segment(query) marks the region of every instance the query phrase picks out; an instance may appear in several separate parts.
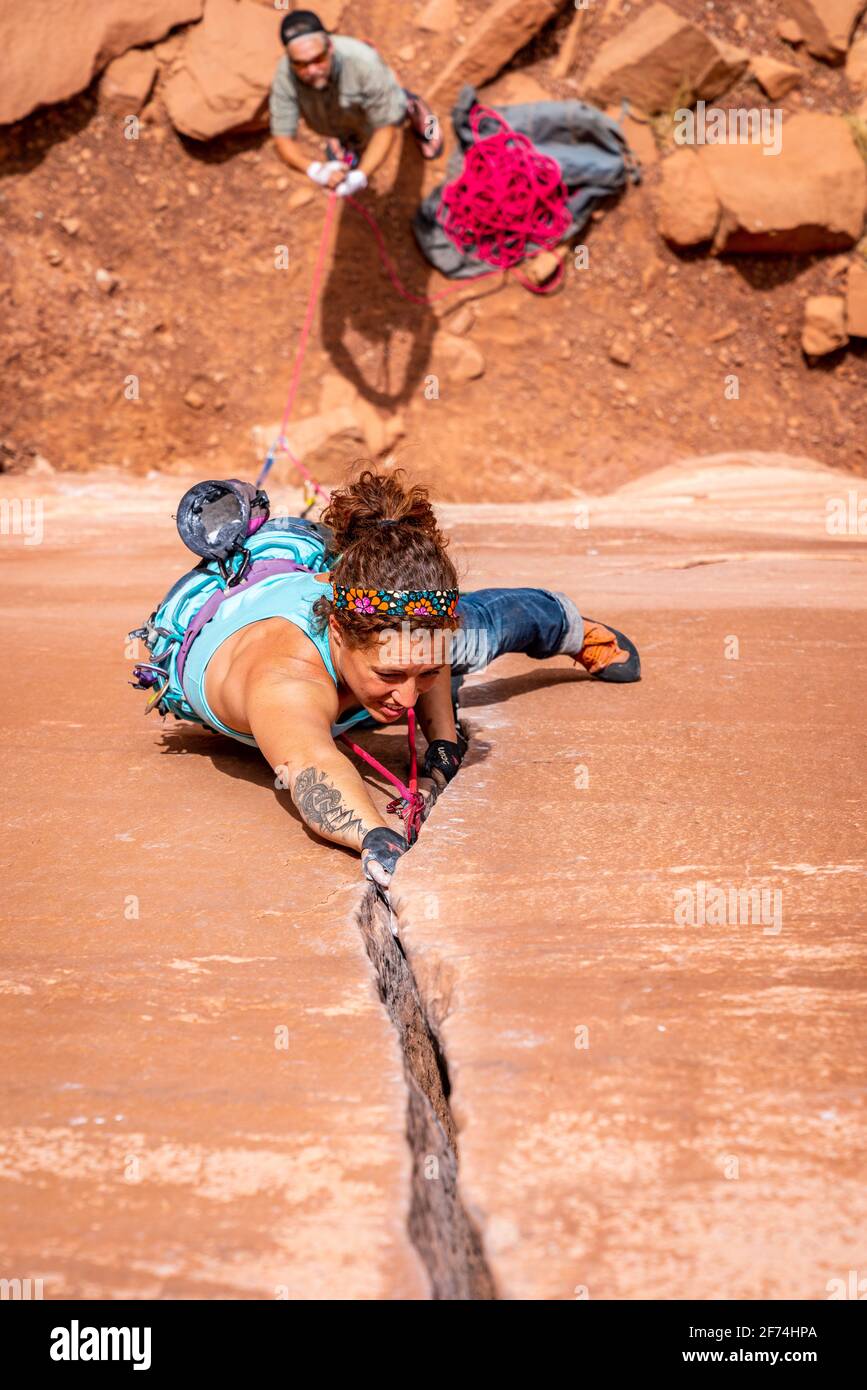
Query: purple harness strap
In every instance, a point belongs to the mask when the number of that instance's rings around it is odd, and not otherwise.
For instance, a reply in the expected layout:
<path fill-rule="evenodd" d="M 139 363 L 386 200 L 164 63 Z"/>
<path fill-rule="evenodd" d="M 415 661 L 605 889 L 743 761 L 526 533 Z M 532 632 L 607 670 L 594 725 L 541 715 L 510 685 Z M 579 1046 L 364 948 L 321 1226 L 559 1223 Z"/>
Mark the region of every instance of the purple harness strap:
<path fill-rule="evenodd" d="M 251 564 L 247 577 L 239 584 L 231 588 L 217 590 L 197 611 L 184 636 L 177 659 L 177 677 L 183 691 L 183 677 L 187 658 L 193 642 L 224 601 L 242 592 L 271 575 L 299 571 L 315 573 L 310 567 L 285 559 L 266 559 L 255 561 Z"/>

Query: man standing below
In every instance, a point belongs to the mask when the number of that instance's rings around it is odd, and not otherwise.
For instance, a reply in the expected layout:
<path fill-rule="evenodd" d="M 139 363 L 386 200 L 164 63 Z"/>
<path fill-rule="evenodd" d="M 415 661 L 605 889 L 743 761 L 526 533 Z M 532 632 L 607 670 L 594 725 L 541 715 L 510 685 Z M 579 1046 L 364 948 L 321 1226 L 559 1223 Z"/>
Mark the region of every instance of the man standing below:
<path fill-rule="evenodd" d="M 280 34 L 287 53 L 280 61 L 272 83 L 270 98 L 270 126 L 279 157 L 290 167 L 304 173 L 324 189 L 335 189 L 340 197 L 360 191 L 402 137 L 401 129 L 407 122 L 424 158 L 435 158 L 442 150 L 443 140 L 438 121 L 421 97 L 402 89 L 390 68 L 371 45 L 350 37 L 328 34 L 316 13 L 296 9 L 282 20 Z M 311 130 L 328 138 L 325 160 L 311 161 L 296 137 L 301 116 Z"/>

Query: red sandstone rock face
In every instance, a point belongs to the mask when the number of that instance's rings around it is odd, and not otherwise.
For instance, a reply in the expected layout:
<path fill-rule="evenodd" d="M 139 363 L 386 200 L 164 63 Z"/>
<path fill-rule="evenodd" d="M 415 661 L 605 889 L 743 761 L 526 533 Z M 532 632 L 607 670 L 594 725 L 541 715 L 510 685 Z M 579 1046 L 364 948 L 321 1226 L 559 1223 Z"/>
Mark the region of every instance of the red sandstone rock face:
<path fill-rule="evenodd" d="M 2 0 L 0 7 L 0 50 L 3 54 L 3 80 L 0 84 L 0 125 L 21 119 L 38 106 L 65 100 L 83 89 L 106 63 L 135 46 L 147 44 L 163 37 L 173 26 L 199 19 L 202 13 L 203 0 L 151 0 L 134 5 L 125 0 L 36 0 L 27 6 L 26 22 L 22 22 L 21 0 Z"/>
<path fill-rule="evenodd" d="M 566 659 L 540 663 L 513 656 L 471 679 L 463 703 L 474 741 L 467 765 L 434 809 L 418 847 L 395 874 L 405 950 L 440 1030 L 450 1071 L 464 1201 L 480 1224 L 488 1264 L 503 1299 L 827 1298 L 827 1281 L 849 1268 L 851 1232 L 864 1226 L 867 1204 L 854 1159 L 867 1138 L 853 1083 L 867 1061 L 867 1044 L 853 1024 L 867 969 L 862 933 L 863 838 L 852 812 L 862 798 L 853 731 L 861 721 L 859 686 L 865 678 L 863 542 L 827 535 L 827 500 L 845 497 L 852 480 L 802 461 L 756 457 L 685 463 L 590 506 L 589 530 L 570 528 L 566 503 L 500 516 L 490 546 L 470 507 L 453 533 L 473 558 L 467 584 L 558 583 L 596 616 L 615 622 L 641 647 L 644 677 L 639 685 L 612 687 L 579 676 Z M 781 895 L 781 930 L 757 921 L 677 925 L 674 908 L 699 884 L 741 888 L 760 885 Z M 823 752 L 808 752 L 819 729 Z"/>
<path fill-rule="evenodd" d="M 5 583 L 20 583 L 15 612 L 3 618 L 19 666 L 14 691 L 7 686 L 2 719 L 10 740 L 4 840 L 19 869 L 3 896 L 12 926 L 3 935 L 4 1076 L 19 1078 L 14 1098 L 4 1100 L 0 1145 L 3 1267 L 46 1275 L 45 1297 L 427 1299 L 428 1279 L 407 1235 L 411 1163 L 405 1137 L 407 1098 L 401 1050 L 378 993 L 355 917 L 362 890 L 357 857 L 315 843 L 274 789 L 270 770 L 257 755 L 192 725 L 145 719 L 127 680 L 124 636 L 190 561 L 170 519 L 182 487 L 176 480 L 147 495 L 89 479 L 77 496 L 47 495 L 43 545 L 4 534 L 0 557 Z M 87 625 L 88 666 L 69 682 L 42 667 L 54 644 L 47 631 L 62 613 Z M 35 498 L 33 478 L 18 481 L 17 494 Z M 402 766 L 405 733 L 394 731 L 397 765 Z M 40 479 L 38 492 L 52 494 L 52 481 Z"/>
<path fill-rule="evenodd" d="M 720 45 L 696 25 L 684 19 L 667 5 L 657 2 L 602 46 L 582 83 L 583 95 L 589 102 L 619 102 L 624 96 L 646 112 L 668 111 L 679 105 L 689 105 L 697 98 L 711 99 L 723 93 L 745 69 L 749 55 L 729 45 Z"/>
<path fill-rule="evenodd" d="M 588 680 L 567 661 L 508 657 L 466 683 L 462 712 L 474 735 L 470 755 L 394 876 L 403 943 L 426 1011 L 441 1036 L 454 1090 L 439 1130 L 457 1133 L 460 1198 L 482 1235 L 481 1266 L 449 1286 L 457 1245 L 443 1239 L 433 1264 L 445 1286 L 508 1298 L 826 1298 L 828 1281 L 850 1268 L 852 1235 L 867 1215 L 856 1157 L 865 1140 L 858 1087 L 867 1059 L 860 1017 L 867 964 L 863 942 L 860 728 L 865 597 L 855 478 L 783 455 L 688 460 L 589 503 L 576 527 L 576 503 L 442 508 L 465 584 L 554 584 L 637 640 L 645 679 L 622 688 Z M 8 881 L 2 1074 L 10 1079 L 0 1135 L 4 1267 L 46 1275 L 45 1297 L 429 1298 L 430 1284 L 407 1232 L 412 1177 L 403 1058 L 355 918 L 360 896 L 357 859 L 307 836 L 255 753 L 191 726 L 142 719 L 122 641 L 186 563 L 170 519 L 183 479 L 2 477 L 1 496 L 44 503 L 42 543 L 7 532 L 0 555 L 15 676 L 3 709 L 7 738 L 4 842 L 18 868 Z M 677 922 L 678 896 L 698 886 L 781 892 L 780 930 L 769 920 Z M 442 1165 L 432 1168 L 425 1126 L 414 1129 L 426 1228 L 448 1232 Z M 402 770 L 404 734 L 370 734 L 370 750 Z M 77 668 L 57 674 L 65 647 L 79 631 Z M 296 510 L 301 496 L 274 491 L 275 510 Z M 843 505 L 843 529 L 828 530 L 829 502 Z"/>
<path fill-rule="evenodd" d="M 253 0 L 207 0 L 203 22 L 185 36 L 184 46 L 162 93 L 174 127 L 193 138 L 204 140 L 244 125 L 267 126 L 267 98 L 276 65 L 283 51 L 279 36 L 279 15 Z"/>
<path fill-rule="evenodd" d="M 804 252 L 847 248 L 861 237 L 867 211 L 867 171 L 844 118 L 817 113 L 801 113 L 782 123 L 780 153 L 767 156 L 761 143 L 721 143 L 699 145 L 700 157 L 722 207 L 713 249 L 722 252 Z"/>

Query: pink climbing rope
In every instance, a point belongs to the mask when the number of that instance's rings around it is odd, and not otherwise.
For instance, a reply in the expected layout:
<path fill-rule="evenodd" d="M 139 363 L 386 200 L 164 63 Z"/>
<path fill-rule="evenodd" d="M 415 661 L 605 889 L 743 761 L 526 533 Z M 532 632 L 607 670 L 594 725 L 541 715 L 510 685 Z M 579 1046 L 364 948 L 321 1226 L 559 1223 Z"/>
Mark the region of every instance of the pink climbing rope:
<path fill-rule="evenodd" d="M 459 249 L 488 262 L 494 269 L 467 278 L 471 283 L 509 270 L 527 257 L 529 244 L 549 248 L 564 236 L 571 218 L 557 161 L 538 153 L 529 137 L 514 131 L 503 117 L 488 107 L 476 106 L 469 116 L 475 142 L 466 153 L 461 175 L 443 189 L 439 218 L 444 230 Z M 299 386 L 302 367 L 323 279 L 329 239 L 337 205 L 337 194 L 332 190 L 328 197 L 324 223 L 303 323 L 296 347 L 291 380 L 277 441 L 270 448 L 256 484 L 261 486 L 279 452 L 285 452 L 310 488 L 309 506 L 317 494 L 327 503 L 331 495 L 293 454 L 285 435 Z M 388 252 L 377 219 L 351 195 L 346 200 L 365 221 L 373 233 L 385 272 L 399 296 L 412 303 L 424 307 L 461 291 L 462 283 L 427 296 L 415 294 L 404 285 Z M 536 285 L 518 275 L 519 283 L 536 294 L 548 294 L 558 287 L 565 271 L 562 259 L 556 274 L 544 285 Z M 484 137 L 479 130 L 483 121 L 492 121 L 499 127 L 496 133 Z"/>
<path fill-rule="evenodd" d="M 270 448 L 256 484 L 257 488 L 261 486 L 273 463 L 277 452 L 285 452 L 315 494 L 321 496 L 325 502 L 330 501 L 330 493 L 318 483 L 310 472 L 294 455 L 285 437 L 285 433 L 292 411 L 300 382 L 301 372 L 324 274 L 330 233 L 336 210 L 337 196 L 333 191 L 327 200 L 326 213 L 304 319 L 296 348 L 289 390 L 282 417 L 277 441 Z"/>
<path fill-rule="evenodd" d="M 415 710 L 410 706 L 407 711 L 409 749 L 410 753 L 410 777 L 408 786 L 386 768 L 375 758 L 343 734 L 339 735 L 340 739 L 358 755 L 393 784 L 399 793 L 399 797 L 388 803 L 386 809 L 390 814 L 399 814 L 404 821 L 407 842 L 412 845 L 417 838 L 422 821 L 421 817 L 424 806 L 424 799 L 418 791 L 417 778 L 416 727 Z"/>

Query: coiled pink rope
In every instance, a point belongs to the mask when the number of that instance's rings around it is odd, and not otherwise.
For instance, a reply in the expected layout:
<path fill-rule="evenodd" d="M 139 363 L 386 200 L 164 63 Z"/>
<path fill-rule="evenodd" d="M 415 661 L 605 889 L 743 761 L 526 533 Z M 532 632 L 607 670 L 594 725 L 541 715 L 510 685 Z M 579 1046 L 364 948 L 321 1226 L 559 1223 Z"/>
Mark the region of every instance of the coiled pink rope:
<path fill-rule="evenodd" d="M 528 137 L 513 130 L 502 116 L 490 109 L 477 105 L 469 115 L 475 142 L 466 153 L 463 169 L 457 179 L 444 187 L 438 218 L 446 234 L 464 254 L 471 254 L 500 269 L 507 269 L 526 257 L 529 244 L 548 247 L 563 238 L 571 220 L 560 170 L 555 160 L 539 153 Z M 481 122 L 494 122 L 499 128 L 494 135 L 481 136 Z"/>

